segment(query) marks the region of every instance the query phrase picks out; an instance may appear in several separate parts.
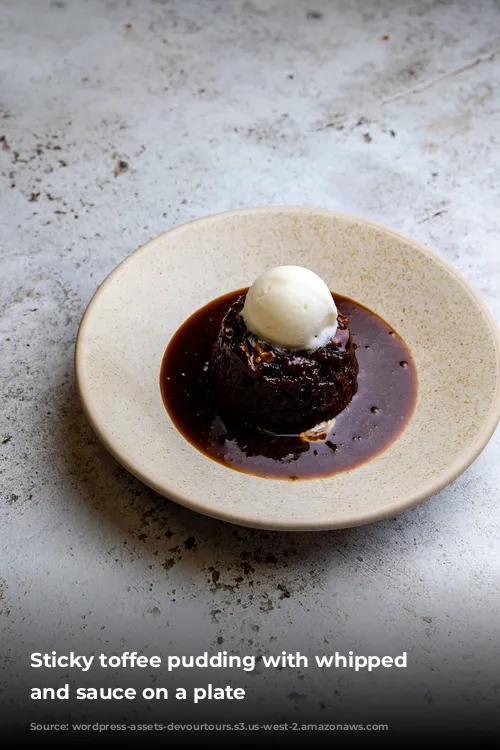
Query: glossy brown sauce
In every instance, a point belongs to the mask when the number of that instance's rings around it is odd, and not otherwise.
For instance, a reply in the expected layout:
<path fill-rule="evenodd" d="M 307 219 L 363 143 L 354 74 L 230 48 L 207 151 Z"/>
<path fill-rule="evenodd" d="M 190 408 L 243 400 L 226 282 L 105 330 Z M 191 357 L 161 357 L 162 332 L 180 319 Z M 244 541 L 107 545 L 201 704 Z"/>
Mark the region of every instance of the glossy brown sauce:
<path fill-rule="evenodd" d="M 333 294 L 338 310 L 349 318 L 349 328 L 358 347 L 356 351 L 359 366 L 358 389 L 350 404 L 336 418 L 336 422 L 326 442 L 305 442 L 297 435 L 271 435 L 258 429 L 239 424 L 224 424 L 211 397 L 207 376 L 207 364 L 223 318 L 229 308 L 246 289 L 240 289 L 213 300 L 186 320 L 174 335 L 165 351 L 160 374 L 160 387 L 166 409 L 175 426 L 192 445 L 207 456 L 233 469 L 264 477 L 293 480 L 326 477 L 357 467 L 389 447 L 403 431 L 413 412 L 416 403 L 418 378 L 413 358 L 405 343 L 384 320 L 368 309 L 350 299 Z"/>

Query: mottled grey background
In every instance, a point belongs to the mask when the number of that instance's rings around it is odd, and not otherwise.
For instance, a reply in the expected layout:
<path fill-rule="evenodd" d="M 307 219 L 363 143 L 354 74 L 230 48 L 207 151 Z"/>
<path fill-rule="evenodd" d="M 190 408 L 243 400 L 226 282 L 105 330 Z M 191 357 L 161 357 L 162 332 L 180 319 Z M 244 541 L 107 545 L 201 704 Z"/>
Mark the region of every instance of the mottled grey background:
<path fill-rule="evenodd" d="M 478 716 L 491 722 L 500 702 L 498 623 L 500 490 L 499 433 L 465 475 L 427 504 L 391 520 L 351 531 L 290 535 L 247 530 L 206 519 L 162 499 L 127 474 L 100 446 L 84 419 L 74 391 L 73 345 L 81 315 L 100 280 L 135 247 L 174 225 L 208 213 L 248 205 L 303 204 L 342 209 L 391 224 L 438 250 L 471 281 L 500 321 L 500 87 L 500 5 L 496 2 L 269 0 L 131 0 L 124 2 L 97 0 L 5 0 L 0 3 L 0 181 L 1 256 L 0 593 L 3 720 L 27 722 L 36 711 L 27 698 L 29 685 L 51 684 L 51 677 L 28 669 L 29 653 L 49 649 L 87 653 L 142 649 L 149 654 L 226 648 L 241 653 L 299 649 L 306 654 L 350 648 L 361 653 L 409 653 L 409 669 L 361 675 L 287 670 L 231 679 L 248 687 L 247 716 L 304 717 L 319 713 L 331 722 L 356 714 L 360 722 L 406 715 L 423 727 L 453 712 L 459 724 Z M 201 673 L 181 679 L 202 684 L 219 676 Z M 40 714 L 58 716 L 63 707 L 45 704 Z M 103 674 L 93 673 L 79 683 L 100 685 Z M 126 685 L 140 681 L 122 674 L 113 681 Z M 62 684 L 69 679 L 63 669 L 54 676 Z M 474 347 L 474 331 L 463 332 Z"/>

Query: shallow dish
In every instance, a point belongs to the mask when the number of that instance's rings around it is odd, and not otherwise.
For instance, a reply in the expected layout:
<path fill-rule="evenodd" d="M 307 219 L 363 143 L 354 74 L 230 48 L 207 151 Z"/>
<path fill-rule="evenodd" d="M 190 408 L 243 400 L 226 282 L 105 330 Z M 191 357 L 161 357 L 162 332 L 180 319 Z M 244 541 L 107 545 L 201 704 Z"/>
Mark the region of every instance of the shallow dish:
<path fill-rule="evenodd" d="M 78 389 L 88 420 L 106 447 L 124 467 L 150 487 L 174 501 L 207 515 L 246 526 L 286 530 L 321 530 L 360 525 L 394 515 L 429 498 L 460 475 L 482 451 L 500 420 L 500 336 L 493 318 L 472 288 L 447 262 L 417 241 L 374 222 L 328 210 L 296 207 L 269 207 L 232 211 L 200 219 L 168 231 L 132 253 L 103 282 L 89 304 L 80 326 L 76 349 L 76 373 Z M 304 265 L 323 277 L 333 291 L 352 298 L 379 314 L 402 336 L 413 352 L 419 375 L 419 391 L 415 412 L 403 435 L 384 452 L 358 468 L 329 478 L 294 482 L 257 477 L 230 469 L 200 454 L 173 426 L 162 401 L 159 385 L 160 366 L 166 346 L 178 327 L 197 309 L 226 292 L 249 285 L 266 267 L 287 264 Z"/>

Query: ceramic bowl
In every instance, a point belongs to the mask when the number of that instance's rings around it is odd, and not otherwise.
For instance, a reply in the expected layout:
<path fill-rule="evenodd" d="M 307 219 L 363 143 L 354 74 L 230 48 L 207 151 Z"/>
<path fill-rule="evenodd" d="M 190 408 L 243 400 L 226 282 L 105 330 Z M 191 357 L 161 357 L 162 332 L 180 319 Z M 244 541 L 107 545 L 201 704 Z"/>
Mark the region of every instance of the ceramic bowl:
<path fill-rule="evenodd" d="M 101 284 L 87 308 L 78 335 L 76 350 L 76 380 L 86 416 L 104 445 L 127 470 L 167 498 L 209 516 L 252 527 L 287 530 L 319 530 L 361 525 L 394 515 L 429 498 L 451 482 L 474 461 L 491 436 L 500 418 L 500 336 L 491 314 L 464 278 L 436 253 L 399 232 L 371 221 L 327 210 L 296 207 L 270 207 L 232 211 L 203 218 L 168 231 L 132 253 Z M 176 330 L 193 312 L 221 294 L 249 285 L 266 267 L 291 263 L 307 267 L 323 277 L 333 291 L 354 299 L 375 311 L 400 333 L 413 352 L 419 375 L 419 394 L 414 415 L 400 438 L 381 454 L 353 470 L 324 479 L 291 482 L 258 477 L 235 471 L 206 457 L 184 439 L 171 422 L 163 404 L 159 386 L 159 371 L 165 348 Z"/>

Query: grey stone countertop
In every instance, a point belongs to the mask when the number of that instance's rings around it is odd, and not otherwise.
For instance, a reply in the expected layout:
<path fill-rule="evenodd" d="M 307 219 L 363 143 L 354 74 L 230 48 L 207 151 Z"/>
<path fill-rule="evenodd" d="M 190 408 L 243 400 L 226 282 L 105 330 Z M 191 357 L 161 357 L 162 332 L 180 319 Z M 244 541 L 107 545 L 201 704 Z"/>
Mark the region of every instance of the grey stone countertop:
<path fill-rule="evenodd" d="M 450 2 L 233 0 L 130 0 L 126 3 L 100 0 L 4 1 L 0 13 L 0 210 L 2 253 L 0 259 L 1 414 L 0 419 L 0 610 L 4 685 L 11 701 L 24 700 L 22 673 L 29 653 L 50 648 L 81 653 L 142 649 L 148 654 L 225 648 L 242 654 L 298 648 L 304 653 L 350 648 L 359 653 L 407 653 L 411 664 L 403 687 L 423 717 L 466 700 L 479 708 L 499 690 L 493 666 L 500 580 L 500 432 L 467 472 L 432 500 L 391 520 L 346 531 L 288 535 L 240 528 L 202 517 L 156 495 L 124 471 L 96 440 L 82 413 L 75 391 L 73 360 L 75 337 L 84 309 L 100 281 L 131 251 L 164 230 L 199 216 L 241 206 L 300 204 L 340 209 L 391 224 L 437 250 L 468 278 L 500 321 L 500 6 L 494 0 Z M 267 676 L 278 704 L 300 713 L 302 700 L 322 704 L 338 715 L 377 692 L 399 689 L 389 670 L 363 678 L 346 673 L 322 683 L 311 670 L 290 670 Z"/>

